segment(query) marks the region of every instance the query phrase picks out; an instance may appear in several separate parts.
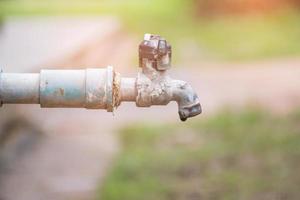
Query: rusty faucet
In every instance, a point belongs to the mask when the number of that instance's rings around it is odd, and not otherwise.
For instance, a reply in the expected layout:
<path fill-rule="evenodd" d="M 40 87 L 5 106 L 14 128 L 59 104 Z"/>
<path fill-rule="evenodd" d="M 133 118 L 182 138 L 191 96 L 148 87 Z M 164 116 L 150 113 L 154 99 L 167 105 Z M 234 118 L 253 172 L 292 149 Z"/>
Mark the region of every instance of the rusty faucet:
<path fill-rule="evenodd" d="M 105 109 L 110 113 L 122 103 L 120 102 L 129 101 L 136 102 L 137 107 L 149 107 L 153 105 L 165 105 L 172 101 L 176 101 L 178 104 L 180 120 L 185 121 L 187 118 L 195 116 L 201 113 L 201 108 L 199 98 L 190 85 L 183 81 L 171 79 L 167 72 L 171 65 L 171 47 L 166 40 L 157 35 L 145 34 L 144 39 L 139 46 L 139 66 L 143 69 L 138 74 L 136 78 L 122 78 L 119 73 L 115 72 L 111 66 L 102 69 L 96 68 L 90 68 L 82 70 L 41 70 L 40 73 L 6 73 L 0 72 L 0 96 L 1 104 L 39 104 L 43 107 L 69 107 L 77 108 L 81 107 L 89 109 Z"/>

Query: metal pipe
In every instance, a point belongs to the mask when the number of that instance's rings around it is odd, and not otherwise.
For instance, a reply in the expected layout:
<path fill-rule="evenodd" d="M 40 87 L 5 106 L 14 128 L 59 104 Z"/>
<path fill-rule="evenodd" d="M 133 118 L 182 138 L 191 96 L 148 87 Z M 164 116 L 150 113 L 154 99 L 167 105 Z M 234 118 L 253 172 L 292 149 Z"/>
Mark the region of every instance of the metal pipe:
<path fill-rule="evenodd" d="M 136 88 L 136 79 L 134 78 L 121 78 L 120 89 L 120 100 L 123 101 L 134 101 L 135 103 L 137 93 Z"/>
<path fill-rule="evenodd" d="M 39 104 L 43 107 L 66 107 L 96 109 L 106 109 L 111 112 L 113 107 L 112 102 L 112 94 L 113 72 L 112 66 L 104 69 L 69 70 L 41 70 L 40 74 L 22 73 L 24 74 L 10 73 L 0 73 L 0 95 L 2 104 Z"/>
<path fill-rule="evenodd" d="M 1 102 L 7 104 L 16 104 L 21 103 L 26 104 L 39 103 L 39 74 L 34 74 L 30 73 L 26 74 L 12 73 L 1 73 L 0 82 L 0 88 Z"/>
<path fill-rule="evenodd" d="M 170 67 L 171 50 L 166 41 L 158 36 L 153 36 L 146 35 L 144 41 L 141 43 L 139 51 L 140 55 L 140 66 L 143 70 L 134 78 L 122 78 L 120 74 L 114 71 L 112 67 L 102 68 L 92 68 L 80 70 L 41 70 L 40 74 L 26 73 L 28 74 L 6 73 L 0 72 L 0 96 L 1 104 L 39 104 L 43 107 L 53 108 L 54 107 L 66 107 L 96 109 L 105 109 L 110 113 L 123 102 L 135 102 L 138 107 L 149 107 L 153 105 L 165 105 L 172 101 L 176 101 L 178 105 L 180 119 L 184 122 L 187 118 L 199 115 L 202 111 L 198 97 L 190 85 L 183 81 L 173 79 L 168 76 L 167 71 Z M 162 44 L 164 46 L 156 46 Z"/>

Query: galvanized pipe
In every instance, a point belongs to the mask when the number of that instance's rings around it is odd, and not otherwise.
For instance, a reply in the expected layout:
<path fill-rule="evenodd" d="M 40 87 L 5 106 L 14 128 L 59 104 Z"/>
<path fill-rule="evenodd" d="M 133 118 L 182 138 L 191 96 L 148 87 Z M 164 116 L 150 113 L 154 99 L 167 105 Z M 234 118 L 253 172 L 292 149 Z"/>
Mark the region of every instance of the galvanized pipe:
<path fill-rule="evenodd" d="M 26 73 L 22 74 L 12 73 L 0 73 L 0 95 L 2 104 L 39 104 L 43 107 L 66 107 L 96 109 L 106 109 L 111 112 L 113 108 L 112 95 L 113 71 L 112 67 L 104 69 L 69 70 L 41 70 L 40 74 Z"/>
<path fill-rule="evenodd" d="M 5 104 L 20 104 L 18 103 L 27 104 L 38 104 L 39 102 L 39 78 L 40 78 L 39 74 L 27 73 L 28 74 L 14 73 L 1 73 L 0 76 L 0 88 L 1 102 Z"/>

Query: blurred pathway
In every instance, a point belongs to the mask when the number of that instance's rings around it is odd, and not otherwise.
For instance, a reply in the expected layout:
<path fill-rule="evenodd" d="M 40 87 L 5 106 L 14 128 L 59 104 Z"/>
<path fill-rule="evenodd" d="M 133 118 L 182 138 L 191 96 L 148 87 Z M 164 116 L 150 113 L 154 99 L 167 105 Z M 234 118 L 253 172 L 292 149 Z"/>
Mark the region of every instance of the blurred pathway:
<path fill-rule="evenodd" d="M 37 17 L 29 17 L 15 18 L 11 17 L 5 19 L 3 24 L 1 24 L 0 35 L 0 67 L 6 71 L 22 72 L 26 72 L 38 69 L 44 67 L 43 65 L 59 58 L 64 58 L 75 51 L 79 51 L 83 44 L 89 43 L 96 38 L 102 39 L 120 29 L 120 24 L 116 19 L 109 17 Z"/>
<path fill-rule="evenodd" d="M 188 72 L 175 72 L 177 77 L 181 77 L 182 79 L 191 81 L 200 95 L 203 105 L 205 113 L 210 114 L 225 107 L 237 108 L 238 109 L 248 105 L 253 106 L 258 106 L 280 113 L 285 113 L 290 111 L 296 107 L 300 108 L 300 58 L 296 58 L 292 59 L 282 59 L 244 63 L 206 63 L 190 64 L 191 68 Z"/>

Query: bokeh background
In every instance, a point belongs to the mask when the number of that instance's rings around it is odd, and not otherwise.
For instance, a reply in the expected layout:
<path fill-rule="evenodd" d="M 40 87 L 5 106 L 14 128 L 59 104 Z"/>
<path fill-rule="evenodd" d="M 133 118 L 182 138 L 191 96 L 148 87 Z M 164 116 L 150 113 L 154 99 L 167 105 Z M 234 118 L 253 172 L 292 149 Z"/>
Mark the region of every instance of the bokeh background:
<path fill-rule="evenodd" d="M 69 199 L 75 200 L 92 199 L 115 200 L 154 200 L 242 199 L 272 200 L 300 199 L 300 193 L 300 45 L 300 0 L 104 0 L 0 0 L 0 67 L 6 72 L 37 72 L 41 69 L 101 67 L 111 65 L 124 76 L 136 76 L 138 69 L 138 45 L 145 33 L 161 34 L 173 45 L 173 66 L 170 72 L 174 78 L 185 80 L 194 87 L 201 99 L 203 114 L 183 123 L 179 121 L 176 104 L 147 108 L 136 108 L 133 103 L 123 103 L 113 115 L 102 110 L 66 109 L 40 109 L 38 105 L 4 105 L 0 110 L 0 200 Z"/>

